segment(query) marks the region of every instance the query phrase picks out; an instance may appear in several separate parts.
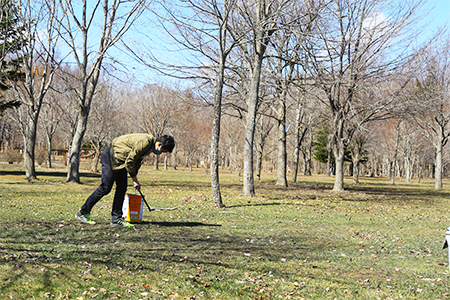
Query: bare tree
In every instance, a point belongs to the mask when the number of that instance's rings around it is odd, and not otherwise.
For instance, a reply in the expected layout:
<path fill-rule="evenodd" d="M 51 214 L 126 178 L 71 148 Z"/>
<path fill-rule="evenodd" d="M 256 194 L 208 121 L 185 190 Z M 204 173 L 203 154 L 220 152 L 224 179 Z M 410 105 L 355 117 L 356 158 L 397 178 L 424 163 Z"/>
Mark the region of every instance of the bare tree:
<path fill-rule="evenodd" d="M 63 14 L 62 21 L 57 25 L 61 26 L 60 34 L 65 43 L 70 49 L 79 72 L 77 79 L 79 86 L 72 86 L 71 90 L 75 93 L 78 101 L 78 121 L 76 131 L 73 138 L 67 161 L 68 169 L 67 182 L 80 182 L 79 171 L 81 148 L 86 129 L 91 105 L 101 73 L 107 51 L 119 41 L 137 18 L 141 15 L 148 1 L 144 0 L 135 1 L 131 3 L 118 0 L 98 0 L 94 2 L 82 1 L 81 6 L 75 6 L 75 2 L 68 0 L 59 0 Z M 98 16 L 101 20 L 100 31 L 96 31 L 96 22 Z M 94 41 L 89 38 L 93 32 L 97 33 Z M 98 47 L 96 51 L 92 50 L 94 46 Z"/>
<path fill-rule="evenodd" d="M 136 126 L 140 132 L 145 132 L 151 134 L 156 137 L 166 134 L 173 134 L 174 130 L 179 122 L 180 103 L 183 96 L 180 92 L 163 85 L 152 85 L 148 84 L 143 87 L 136 94 L 134 109 L 137 113 L 135 118 Z M 155 155 L 155 169 L 158 169 L 159 155 Z"/>
<path fill-rule="evenodd" d="M 220 190 L 219 173 L 219 147 L 222 107 L 222 101 L 224 85 L 225 67 L 226 60 L 231 50 L 237 44 L 233 43 L 229 44 L 228 41 L 227 28 L 230 15 L 234 8 L 235 1 L 226 1 L 221 9 L 222 10 L 219 14 L 215 13 L 218 30 L 218 34 L 215 40 L 219 47 L 216 56 L 216 63 L 217 67 L 216 71 L 216 75 L 212 80 L 214 87 L 213 124 L 212 129 L 210 154 L 211 158 L 210 167 L 212 192 L 213 202 L 220 207 L 224 207 Z"/>
<path fill-rule="evenodd" d="M 414 97 L 414 106 L 413 115 L 415 120 L 424 136 L 434 145 L 436 153 L 435 160 L 435 189 L 442 189 L 443 185 L 442 180 L 443 174 L 443 148 L 446 144 L 450 135 L 450 130 L 449 126 L 450 120 L 450 57 L 449 53 L 450 47 L 450 40 L 447 35 L 444 41 L 438 41 L 436 47 L 432 52 L 432 58 L 427 64 L 427 71 L 423 78 L 417 78 L 417 85 Z"/>
<path fill-rule="evenodd" d="M 58 126 L 64 115 L 63 111 L 61 109 L 57 100 L 57 93 L 52 90 L 47 93 L 46 101 L 43 102 L 41 115 L 40 119 L 40 123 L 44 130 L 47 143 L 47 167 L 52 169 L 52 164 L 51 153 L 53 146 L 53 142 L 54 136 L 58 128 Z"/>
<path fill-rule="evenodd" d="M 268 67 L 273 76 L 272 80 L 273 84 L 275 103 L 271 106 L 274 110 L 274 117 L 277 121 L 278 143 L 277 172 L 277 185 L 282 185 L 287 186 L 287 181 L 286 177 L 287 169 L 286 117 L 287 111 L 290 111 L 288 101 L 289 92 L 294 91 L 293 86 L 295 81 L 302 81 L 306 75 L 299 73 L 299 64 L 304 65 L 306 61 L 304 47 L 305 42 L 312 34 L 313 23 L 323 6 L 322 1 L 300 1 L 291 6 L 291 10 L 280 18 L 280 27 L 276 32 L 271 40 L 271 48 L 268 54 Z"/>
<path fill-rule="evenodd" d="M 172 110 L 176 102 L 175 101 L 174 92 L 170 91 L 168 88 L 156 85 L 149 85 L 145 85 L 145 86 L 136 92 L 136 97 L 134 106 L 134 110 L 137 112 L 135 120 L 136 122 L 135 126 L 137 127 L 139 131 L 145 132 L 153 135 L 156 137 L 162 135 L 167 129 L 170 123 L 172 117 L 176 109 Z"/>
<path fill-rule="evenodd" d="M 66 65 L 61 65 L 53 84 L 53 90 L 56 94 L 57 101 L 56 104 L 61 112 L 62 116 L 60 123 L 60 129 L 63 140 L 65 150 L 68 150 L 75 134 L 77 127 L 79 115 L 78 110 L 78 100 L 75 93 L 71 92 L 72 87 L 77 86 L 77 81 L 75 76 L 76 72 L 73 68 L 70 68 Z M 67 164 L 67 156 L 66 158 L 65 164 Z"/>
<path fill-rule="evenodd" d="M 257 115 L 256 136 L 255 146 L 256 152 L 256 175 L 258 180 L 262 179 L 261 178 L 261 173 L 263 157 L 264 149 L 266 145 L 268 137 L 272 130 L 274 126 L 270 121 L 270 118 L 266 117 L 262 114 Z"/>
<path fill-rule="evenodd" d="M 8 113 L 4 118 L 0 118 L 0 139 L 3 152 L 4 151 L 6 151 L 10 149 L 14 149 L 16 143 L 15 142 L 16 137 L 20 135 L 20 128 L 19 123 L 15 122 L 16 118 L 12 119 L 9 115 L 9 111 Z"/>
<path fill-rule="evenodd" d="M 98 172 L 98 164 L 103 148 L 117 136 L 126 133 L 122 131 L 121 124 L 125 118 L 124 113 L 123 104 L 119 98 L 114 96 L 120 87 L 112 80 L 106 80 L 106 78 L 99 83 L 96 94 L 94 95 L 95 99 L 91 105 L 91 110 L 86 133 L 86 140 L 90 142 L 95 151 L 93 155 L 93 161 L 91 167 L 91 172 Z"/>
<path fill-rule="evenodd" d="M 254 136 L 256 124 L 256 116 L 258 108 L 260 96 L 260 85 L 263 62 L 266 57 L 266 51 L 275 32 L 285 25 L 281 19 L 282 15 L 289 15 L 289 11 L 294 3 L 292 0 L 276 1 L 257 0 L 250 2 L 243 1 L 239 2 L 237 10 L 233 16 L 229 23 L 229 31 L 232 38 L 238 42 L 240 52 L 235 55 L 233 59 L 234 67 L 233 69 L 238 72 L 245 89 L 245 104 L 246 118 L 244 150 L 243 187 L 243 196 L 252 196 L 255 194 L 253 168 L 253 154 Z"/>
<path fill-rule="evenodd" d="M 239 175 L 241 174 L 242 170 L 242 162 L 240 153 L 242 152 L 243 148 L 243 131 L 241 130 L 240 123 L 243 120 L 227 115 L 225 115 L 223 122 L 223 131 L 226 138 L 226 146 L 228 153 L 229 161 L 228 165 L 231 172 L 234 171 Z"/>
<path fill-rule="evenodd" d="M 391 179 L 391 184 L 395 184 L 396 178 L 396 173 L 399 148 L 401 140 L 403 133 L 403 129 L 402 124 L 404 120 L 400 118 L 396 119 L 391 119 L 384 121 L 378 131 L 382 133 L 378 140 L 379 142 L 378 148 L 379 152 L 383 153 L 384 165 L 384 173 L 387 177 Z"/>
<path fill-rule="evenodd" d="M 275 84 L 274 91 L 275 103 L 271 106 L 275 110 L 274 117 L 277 122 L 278 143 L 277 168 L 277 185 L 287 186 L 287 181 L 286 177 L 287 169 L 287 164 L 286 160 L 287 156 L 286 145 L 286 112 L 288 109 L 288 92 L 293 81 L 296 68 L 298 52 L 300 47 L 300 44 L 291 45 L 290 39 L 295 37 L 286 29 L 278 30 L 279 39 L 274 39 L 271 41 L 276 52 L 273 57 L 269 55 L 268 64 L 271 70 Z M 287 57 L 286 53 L 290 53 L 295 57 Z"/>
<path fill-rule="evenodd" d="M 182 137 L 182 141 L 179 146 L 183 151 L 185 160 L 185 166 L 190 168 L 191 172 L 193 170 L 193 166 L 199 164 L 200 158 L 204 159 L 204 154 L 207 153 L 211 131 L 211 127 L 204 124 L 210 125 L 210 118 L 205 117 L 204 112 L 200 111 L 195 111 L 191 105 L 185 105 L 184 109 L 181 113 L 187 117 L 180 117 L 179 130 L 179 136 Z"/>
<path fill-rule="evenodd" d="M 295 116 L 293 122 L 294 139 L 293 143 L 294 153 L 292 175 L 292 182 L 296 182 L 297 178 L 299 161 L 301 151 L 304 157 L 303 162 L 303 175 L 311 175 L 311 155 L 313 143 L 313 137 L 318 117 L 322 115 L 323 107 L 322 109 L 321 104 L 314 95 L 315 91 L 312 78 L 308 78 L 309 71 L 308 60 L 309 50 L 311 41 L 308 37 L 307 33 L 312 33 L 314 24 L 310 22 L 305 25 L 306 30 L 302 36 L 302 40 L 305 41 L 303 45 L 297 66 L 296 75 L 296 79 L 294 87 L 291 92 L 295 101 Z M 302 148 L 302 142 L 308 133 L 308 142 L 306 146 Z"/>
<path fill-rule="evenodd" d="M 312 162 L 313 150 L 315 134 L 315 130 L 314 123 L 306 123 L 304 129 L 304 142 L 301 143 L 300 149 L 302 156 L 303 160 L 302 167 L 302 175 L 311 176 L 312 174 Z M 292 179 L 294 182 L 294 173 L 293 175 L 293 179 Z M 311 121 L 311 118 L 309 118 L 308 121 Z"/>
<path fill-rule="evenodd" d="M 300 159 L 300 152 L 303 156 L 303 175 L 311 175 L 311 156 L 313 141 L 313 137 L 318 117 L 322 115 L 323 108 L 320 107 L 320 103 L 316 101 L 314 97 L 310 96 L 304 91 L 298 90 L 296 102 L 296 111 L 293 129 L 294 133 L 293 145 L 294 151 L 294 155 L 292 173 L 292 182 L 296 182 L 298 173 L 298 167 Z M 302 147 L 305 140 L 306 144 Z"/>
<path fill-rule="evenodd" d="M 323 93 L 323 99 L 330 109 L 332 137 L 332 147 L 336 164 L 336 173 L 334 190 L 344 190 L 343 174 L 344 158 L 345 151 L 356 129 L 363 124 L 380 117 L 397 100 L 396 93 L 405 87 L 407 80 L 399 81 L 398 76 L 402 74 L 402 69 L 415 53 L 410 45 L 416 33 L 412 27 L 418 18 L 423 0 L 396 1 L 373 0 L 332 0 L 328 7 L 328 12 L 323 14 L 320 19 L 322 31 L 318 37 L 320 42 L 311 56 L 317 80 L 317 86 Z M 382 96 L 374 92 L 379 83 L 388 79 L 392 81 L 398 81 L 398 88 L 389 95 Z M 365 117 L 358 119 L 354 117 L 363 113 Z"/>
<path fill-rule="evenodd" d="M 16 96 L 26 108 L 26 111 L 18 110 L 19 113 L 24 111 L 21 122 L 23 122 L 22 132 L 24 139 L 24 153 L 26 173 L 26 179 L 36 179 L 35 160 L 35 154 L 36 136 L 38 120 L 44 98 L 51 85 L 58 64 L 55 60 L 55 53 L 58 40 L 58 34 L 52 25 L 56 17 L 56 5 L 55 1 L 49 2 L 47 6 L 45 1 L 35 1 L 27 0 L 18 2 L 21 9 L 20 19 L 24 26 L 26 33 L 26 40 L 25 47 L 19 51 L 16 55 L 22 58 L 23 71 L 25 74 L 25 82 L 17 82 L 13 79 L 8 80 L 11 86 L 12 86 Z"/>
<path fill-rule="evenodd" d="M 361 161 L 365 153 L 365 147 L 366 143 L 370 136 L 368 130 L 360 127 L 357 130 L 349 146 L 351 152 L 353 171 L 352 169 L 353 177 L 353 184 L 359 184 L 360 167 Z"/>
<path fill-rule="evenodd" d="M 179 63 L 162 61 L 156 62 L 152 57 L 153 63 L 143 59 L 142 53 L 135 53 L 140 61 L 157 68 L 160 72 L 172 76 L 185 79 L 195 79 L 199 81 L 203 90 L 205 86 L 212 86 L 212 92 L 205 99 L 213 108 L 213 120 L 210 156 L 210 168 L 213 204 L 224 208 L 220 191 L 219 174 L 219 145 L 224 84 L 227 57 L 237 42 L 229 39 L 228 34 L 229 19 L 238 1 L 234 0 L 226 0 L 222 2 L 213 0 L 189 0 L 185 1 L 162 2 L 163 12 L 156 11 L 163 29 L 174 41 L 180 53 L 189 53 L 190 59 Z"/>

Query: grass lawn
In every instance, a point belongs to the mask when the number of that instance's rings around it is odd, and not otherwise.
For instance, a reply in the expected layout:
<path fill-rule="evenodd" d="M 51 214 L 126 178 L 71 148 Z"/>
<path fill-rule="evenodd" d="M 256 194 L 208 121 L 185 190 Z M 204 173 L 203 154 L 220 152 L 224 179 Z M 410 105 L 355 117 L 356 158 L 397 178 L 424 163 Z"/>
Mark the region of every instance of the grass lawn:
<path fill-rule="evenodd" d="M 144 166 L 139 177 L 144 194 L 151 207 L 179 207 L 173 211 L 144 212 L 143 222 L 136 225 L 134 229 L 109 226 L 112 195 L 105 196 L 91 212 L 96 225 L 81 224 L 74 215 L 101 180 L 98 174 L 82 173 L 82 184 L 67 183 L 64 169 L 38 169 L 38 180 L 26 181 L 21 166 L 0 164 L 0 299 L 308 299 L 450 299 L 450 277 L 447 249 L 442 249 L 446 229 L 450 224 L 450 181 L 444 181 L 444 190 L 435 192 L 432 180 L 406 183 L 399 178 L 395 187 L 386 179 L 362 178 L 360 185 L 353 185 L 350 178 L 345 180 L 346 192 L 332 192 L 333 178 L 323 176 L 301 177 L 287 188 L 276 186 L 275 174 L 265 174 L 261 181 L 256 181 L 256 197 L 241 197 L 242 178 L 228 172 L 221 173 L 221 188 L 226 209 L 213 207 L 210 192 L 209 173 L 203 169 L 157 170 Z"/>

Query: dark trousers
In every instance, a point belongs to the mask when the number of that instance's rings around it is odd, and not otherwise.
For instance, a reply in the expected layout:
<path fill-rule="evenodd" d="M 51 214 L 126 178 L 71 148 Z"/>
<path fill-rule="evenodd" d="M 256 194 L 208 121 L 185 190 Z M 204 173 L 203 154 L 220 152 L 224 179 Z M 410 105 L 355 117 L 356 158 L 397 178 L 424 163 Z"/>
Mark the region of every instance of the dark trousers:
<path fill-rule="evenodd" d="M 112 221 L 123 217 L 122 208 L 127 188 L 127 173 L 126 169 L 122 169 L 117 171 L 113 171 L 111 164 L 109 149 L 106 146 L 102 153 L 101 159 L 102 169 L 101 183 L 99 187 L 88 197 L 85 203 L 82 207 L 80 211 L 82 214 L 86 214 L 90 213 L 92 209 L 101 198 L 106 195 L 109 194 L 112 189 L 113 184 L 116 183 L 116 188 L 113 202 L 112 213 Z"/>

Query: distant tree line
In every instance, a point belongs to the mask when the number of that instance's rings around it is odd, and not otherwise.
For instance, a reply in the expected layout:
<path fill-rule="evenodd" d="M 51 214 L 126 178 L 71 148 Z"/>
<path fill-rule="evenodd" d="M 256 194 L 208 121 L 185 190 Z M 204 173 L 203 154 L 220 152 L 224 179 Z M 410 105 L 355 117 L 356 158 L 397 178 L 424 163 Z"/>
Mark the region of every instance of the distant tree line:
<path fill-rule="evenodd" d="M 436 189 L 442 189 L 442 178 L 448 175 L 448 151 L 444 150 L 450 134 L 449 75 L 449 34 L 443 29 L 437 29 L 433 36 L 423 37 L 417 24 L 427 13 L 427 2 L 422 0 L 392 1 L 347 0 L 333 1 L 314 0 L 252 1 L 228 0 L 221 2 L 207 0 L 159 1 L 140 0 L 128 3 L 107 0 L 76 3 L 69 0 L 1 0 L 0 87 L 0 136 L 3 152 L 18 142 L 23 152 L 26 179 L 36 179 L 36 148 L 47 148 L 46 165 L 51 168 L 51 149 L 63 148 L 67 150 L 67 182 L 80 182 L 79 169 L 82 150 L 86 145 L 94 149 L 92 170 L 96 171 L 102 148 L 117 135 L 133 132 L 145 132 L 156 135 L 173 134 L 178 144 L 171 160 L 174 166 L 182 163 L 190 167 L 203 162 L 210 170 L 214 205 L 223 206 L 220 190 L 219 169 L 228 168 L 243 176 L 243 196 L 255 195 L 255 177 L 259 180 L 262 171 L 277 173 L 277 185 L 287 186 L 289 181 L 296 182 L 298 174 L 324 173 L 335 176 L 334 190 L 344 190 L 344 175 L 351 175 L 355 184 L 361 175 L 390 177 L 393 184 L 399 175 L 407 179 L 429 177 L 434 178 Z M 135 81 L 136 65 L 159 73 L 159 79 Z M 157 169 L 159 157 L 153 162 Z"/>

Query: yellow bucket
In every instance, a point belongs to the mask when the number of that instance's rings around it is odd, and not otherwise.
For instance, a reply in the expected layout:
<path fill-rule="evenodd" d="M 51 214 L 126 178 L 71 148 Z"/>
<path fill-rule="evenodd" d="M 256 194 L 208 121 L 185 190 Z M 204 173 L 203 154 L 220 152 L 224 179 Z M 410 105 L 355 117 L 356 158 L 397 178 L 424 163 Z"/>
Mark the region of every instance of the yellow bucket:
<path fill-rule="evenodd" d="M 123 205 L 123 214 L 126 221 L 131 222 L 140 222 L 142 221 L 143 209 L 143 201 L 142 196 L 133 194 L 125 194 L 125 197 Z"/>

